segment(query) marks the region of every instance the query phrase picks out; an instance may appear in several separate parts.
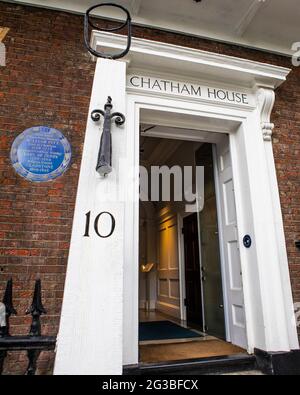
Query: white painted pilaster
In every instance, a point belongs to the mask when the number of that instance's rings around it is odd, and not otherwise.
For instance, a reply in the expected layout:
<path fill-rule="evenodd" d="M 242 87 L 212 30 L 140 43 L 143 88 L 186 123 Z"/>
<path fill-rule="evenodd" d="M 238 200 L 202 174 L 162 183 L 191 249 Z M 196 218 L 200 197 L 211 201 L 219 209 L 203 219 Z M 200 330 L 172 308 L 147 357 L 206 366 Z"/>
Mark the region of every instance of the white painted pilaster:
<path fill-rule="evenodd" d="M 265 152 L 265 157 L 267 165 L 269 185 L 269 189 L 272 202 L 272 225 L 275 231 L 276 243 L 276 253 L 278 261 L 278 275 L 282 286 L 277 290 L 282 299 L 284 306 L 284 314 L 281 320 L 281 326 L 286 325 L 288 349 L 299 349 L 299 345 L 296 326 L 296 322 L 291 289 L 291 283 L 288 262 L 282 215 L 277 176 L 272 145 L 272 136 L 275 125 L 271 121 L 271 115 L 275 101 L 275 92 L 271 89 L 262 87 L 258 89 L 258 96 L 261 114 L 261 126 L 263 135 Z"/>
<path fill-rule="evenodd" d="M 236 174 L 242 173 L 243 184 L 239 186 L 240 201 L 238 205 L 243 209 L 245 222 L 240 225 L 241 252 L 249 347 L 251 352 L 256 348 L 271 352 L 286 351 L 299 348 L 293 308 L 293 304 L 284 235 L 277 180 L 271 141 L 272 131 L 274 126 L 270 121 L 271 112 L 274 104 L 275 96 L 273 89 L 258 89 L 258 108 L 249 116 L 247 121 L 234 138 L 234 150 L 239 157 L 240 164 L 236 162 Z M 242 244 L 243 234 L 250 234 L 253 241 L 251 248 L 247 250 Z"/>
<path fill-rule="evenodd" d="M 102 130 L 103 121 L 99 124 L 94 123 L 89 116 L 94 109 L 103 109 L 108 96 L 112 97 L 113 111 L 121 112 L 126 116 L 125 88 L 126 74 L 126 63 L 101 59 L 97 61 L 86 131 L 76 203 L 67 272 L 54 373 L 72 375 L 78 374 L 101 375 L 122 374 L 123 322 L 123 281 L 124 241 L 124 204 L 112 195 L 118 184 L 121 188 L 125 184 L 124 176 L 118 172 L 119 160 L 126 155 L 126 126 L 119 128 L 112 122 L 112 151 L 114 172 L 102 179 L 95 170 Z M 114 216 L 116 223 L 115 232 L 108 238 L 100 238 L 94 230 L 94 219 L 102 212 L 108 212 Z M 111 218 L 105 214 L 99 219 L 99 230 L 105 235 L 109 233 L 111 226 Z M 89 237 L 84 237 L 86 225 L 86 215 L 91 211 Z"/>

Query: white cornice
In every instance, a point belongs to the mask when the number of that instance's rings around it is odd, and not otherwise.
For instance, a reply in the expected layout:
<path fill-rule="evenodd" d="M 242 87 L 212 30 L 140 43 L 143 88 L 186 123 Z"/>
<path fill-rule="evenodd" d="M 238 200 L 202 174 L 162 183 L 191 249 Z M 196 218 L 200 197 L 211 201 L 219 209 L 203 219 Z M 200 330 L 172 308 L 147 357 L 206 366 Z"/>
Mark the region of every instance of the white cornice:
<path fill-rule="evenodd" d="M 273 65 L 225 55 L 164 43 L 138 38 L 133 38 L 130 53 L 125 59 L 131 68 L 136 68 L 188 76 L 192 78 L 198 78 L 225 82 L 231 84 L 253 88 L 261 86 L 275 89 L 283 83 L 291 70 L 286 68 Z M 124 48 L 127 40 L 125 36 L 103 32 L 93 31 L 91 38 L 91 45 L 94 49 L 99 48 L 108 52 Z"/>

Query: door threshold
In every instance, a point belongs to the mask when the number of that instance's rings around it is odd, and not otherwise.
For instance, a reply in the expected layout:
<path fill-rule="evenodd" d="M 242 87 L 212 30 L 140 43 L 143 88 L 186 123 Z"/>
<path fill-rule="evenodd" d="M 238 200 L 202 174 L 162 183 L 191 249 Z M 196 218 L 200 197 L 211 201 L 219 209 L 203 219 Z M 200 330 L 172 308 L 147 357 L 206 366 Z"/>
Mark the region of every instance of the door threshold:
<path fill-rule="evenodd" d="M 123 372 L 124 375 L 196 375 L 219 374 L 257 370 L 256 358 L 254 355 L 244 354 L 236 354 L 236 355 L 212 357 L 165 362 L 153 363 L 142 363 L 132 366 L 125 366 Z"/>
<path fill-rule="evenodd" d="M 173 344 L 188 343 L 197 342 L 202 341 L 200 342 L 211 340 L 215 340 L 216 338 L 212 336 L 198 336 L 200 337 L 191 338 L 171 339 L 153 340 L 139 341 L 139 345 L 154 345 Z"/>

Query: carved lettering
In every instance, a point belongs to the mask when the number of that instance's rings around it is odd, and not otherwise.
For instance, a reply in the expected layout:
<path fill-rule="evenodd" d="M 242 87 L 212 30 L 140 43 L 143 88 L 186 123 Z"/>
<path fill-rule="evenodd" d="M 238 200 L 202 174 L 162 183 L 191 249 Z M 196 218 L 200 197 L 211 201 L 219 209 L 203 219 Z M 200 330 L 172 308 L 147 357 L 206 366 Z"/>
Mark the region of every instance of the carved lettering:
<path fill-rule="evenodd" d="M 249 105 L 248 94 L 224 89 L 219 89 L 198 85 L 194 83 L 187 83 L 149 77 L 134 75 L 129 78 L 129 87 L 137 88 L 159 92 L 163 92 L 165 93 L 179 95 L 202 98 L 222 102 Z"/>

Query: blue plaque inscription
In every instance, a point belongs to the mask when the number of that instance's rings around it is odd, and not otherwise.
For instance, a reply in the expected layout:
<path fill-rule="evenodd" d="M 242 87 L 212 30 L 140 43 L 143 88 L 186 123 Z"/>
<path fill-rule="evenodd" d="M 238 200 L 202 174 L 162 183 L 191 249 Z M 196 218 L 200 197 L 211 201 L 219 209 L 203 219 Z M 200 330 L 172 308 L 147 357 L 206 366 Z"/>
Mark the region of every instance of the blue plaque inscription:
<path fill-rule="evenodd" d="M 43 126 L 27 129 L 14 140 L 11 150 L 11 159 L 13 166 L 18 174 L 31 181 L 38 182 L 46 182 L 55 179 L 64 173 L 70 165 L 71 159 L 71 148 L 69 142 L 61 132 L 55 129 Z"/>

